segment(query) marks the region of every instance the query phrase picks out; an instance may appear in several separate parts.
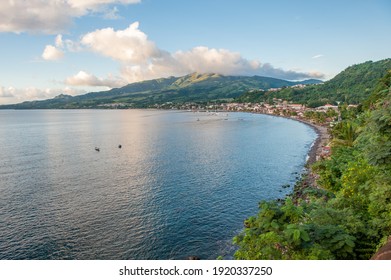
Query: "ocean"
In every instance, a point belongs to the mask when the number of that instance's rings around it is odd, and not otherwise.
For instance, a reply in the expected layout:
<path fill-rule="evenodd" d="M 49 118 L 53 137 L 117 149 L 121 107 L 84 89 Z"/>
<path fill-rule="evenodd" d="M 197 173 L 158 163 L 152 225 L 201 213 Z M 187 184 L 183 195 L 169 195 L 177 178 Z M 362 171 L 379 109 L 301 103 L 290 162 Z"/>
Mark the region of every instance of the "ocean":
<path fill-rule="evenodd" d="M 243 229 L 243 220 L 257 213 L 259 201 L 282 198 L 291 192 L 298 175 L 302 172 L 309 149 L 316 137 L 315 131 L 307 125 L 292 120 L 260 114 L 143 110 L 4 110 L 0 112 L 0 259 L 112 259 L 116 260 L 135 259 L 185 259 L 192 255 L 202 259 L 231 258 L 235 249 L 231 239 Z M 281 188 L 289 183 L 290 188 Z"/>

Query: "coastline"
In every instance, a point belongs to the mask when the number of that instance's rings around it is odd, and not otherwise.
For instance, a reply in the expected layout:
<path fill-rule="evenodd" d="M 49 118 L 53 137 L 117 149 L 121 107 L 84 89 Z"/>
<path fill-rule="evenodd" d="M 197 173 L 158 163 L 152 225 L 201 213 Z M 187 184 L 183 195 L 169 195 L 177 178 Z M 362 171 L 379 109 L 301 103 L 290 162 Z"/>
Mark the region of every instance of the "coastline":
<path fill-rule="evenodd" d="M 279 117 L 296 121 L 300 122 L 309 126 L 313 128 L 317 135 L 317 137 L 313 143 L 307 155 L 307 160 L 304 166 L 306 171 L 302 175 L 301 173 L 301 178 L 297 180 L 294 188 L 292 192 L 293 197 L 297 199 L 302 196 L 302 190 L 305 188 L 311 187 L 319 188 L 316 183 L 318 177 L 316 173 L 311 170 L 311 165 L 320 159 L 322 153 L 323 147 L 329 143 L 330 139 L 330 135 L 327 127 L 312 123 L 311 121 L 301 119 L 293 118 L 286 116 L 282 116 L 270 114 L 261 113 L 254 113 L 256 114 L 260 114 L 272 116 Z M 255 112 L 248 112 L 253 113 Z"/>
<path fill-rule="evenodd" d="M 297 121 L 305 124 L 311 127 L 316 131 L 317 137 L 313 143 L 307 155 L 308 157 L 307 162 L 306 160 L 305 166 L 306 172 L 303 173 L 301 179 L 297 180 L 295 187 L 292 194 L 295 198 L 302 197 L 302 191 L 304 188 L 313 187 L 318 188 L 316 181 L 318 177 L 316 173 L 311 170 L 311 165 L 318 161 L 322 153 L 323 147 L 327 145 L 330 140 L 330 135 L 327 127 L 315 124 L 311 122 L 306 120 L 293 118 L 283 116 L 279 116 L 281 117 Z"/>
<path fill-rule="evenodd" d="M 278 117 L 284 118 L 300 122 L 305 124 L 311 127 L 316 131 L 317 137 L 313 143 L 308 153 L 308 158 L 305 165 L 308 167 L 309 166 L 316 162 L 320 156 L 322 152 L 322 148 L 327 145 L 330 139 L 330 136 L 328 132 L 328 128 L 324 126 L 318 125 L 306 120 L 302 119 L 300 119 L 284 116 L 269 114 L 253 112 L 248 112 L 251 113 L 260 114 Z M 225 111 L 228 112 L 233 112 L 231 111 Z"/>
<path fill-rule="evenodd" d="M 327 127 L 321 126 L 304 120 L 292 119 L 306 124 L 310 126 L 314 129 L 317 134 L 317 138 L 315 140 L 308 153 L 308 159 L 306 163 L 307 166 L 311 165 L 317 161 L 320 156 L 322 152 L 322 148 L 327 145 L 330 138 Z"/>

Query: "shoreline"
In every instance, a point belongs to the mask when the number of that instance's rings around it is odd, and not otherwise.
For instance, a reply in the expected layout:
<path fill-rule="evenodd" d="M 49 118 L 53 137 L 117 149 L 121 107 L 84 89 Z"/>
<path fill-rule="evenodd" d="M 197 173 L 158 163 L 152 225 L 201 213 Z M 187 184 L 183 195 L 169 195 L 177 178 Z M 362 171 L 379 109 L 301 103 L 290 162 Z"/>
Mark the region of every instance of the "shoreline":
<path fill-rule="evenodd" d="M 307 162 L 306 160 L 305 166 L 307 166 L 311 165 L 317 161 L 320 156 L 322 152 L 322 148 L 327 145 L 329 140 L 330 140 L 330 136 L 328 132 L 328 128 L 324 126 L 318 125 L 306 120 L 277 115 L 269 114 L 254 112 L 248 112 L 248 113 L 268 115 L 269 116 L 279 117 L 291 120 L 300 122 L 309 126 L 312 127 L 317 135 L 317 137 L 314 141 L 307 155 L 308 157 Z M 231 111 L 225 111 L 228 112 L 233 112 Z"/>
<path fill-rule="evenodd" d="M 309 126 L 314 129 L 317 136 L 310 148 L 307 154 L 307 159 L 304 165 L 305 171 L 301 174 L 301 178 L 297 180 L 293 192 L 292 190 L 292 195 L 301 196 L 301 192 L 297 188 L 301 189 L 311 187 L 319 188 L 316 183 L 318 177 L 316 173 L 311 170 L 311 165 L 318 161 L 322 153 L 323 147 L 327 145 L 330 140 L 330 135 L 327 127 L 315 124 L 311 122 L 306 120 L 293 118 L 285 116 L 280 116 L 271 114 L 259 113 L 255 114 L 261 114 L 278 117 L 300 122 Z"/>
<path fill-rule="evenodd" d="M 300 122 L 313 128 L 317 136 L 310 148 L 307 154 L 307 159 L 303 167 L 305 171 L 301 174 L 301 178 L 296 180 L 296 182 L 291 194 L 292 196 L 297 198 L 302 196 L 302 189 L 310 187 L 319 188 L 316 183 L 317 178 L 318 180 L 318 175 L 311 170 L 311 165 L 312 165 L 319 160 L 322 154 L 323 147 L 329 143 L 330 139 L 330 135 L 328 131 L 328 127 L 323 126 L 312 123 L 311 121 L 283 116 L 270 114 L 255 112 L 248 112 L 246 113 L 259 114 L 270 116 L 279 117 L 291 120 Z M 228 113 L 233 111 L 223 111 Z"/>
<path fill-rule="evenodd" d="M 312 187 L 319 188 L 316 183 L 318 175 L 311 170 L 311 165 L 318 161 L 322 155 L 323 147 L 329 144 L 330 139 L 330 135 L 328 131 L 328 127 L 316 124 L 308 120 L 293 118 L 288 116 L 284 116 L 265 113 L 258 112 L 244 111 L 240 111 L 243 113 L 258 114 L 263 115 L 283 118 L 303 123 L 304 124 L 313 128 L 317 136 L 310 148 L 307 154 L 307 159 L 303 166 L 305 171 L 301 174 L 301 178 L 296 180 L 295 186 L 292 192 L 292 196 L 297 192 L 296 188 L 300 185 L 300 189 L 305 188 L 312 186 Z M 238 111 L 219 110 L 216 112 L 231 113 L 237 113 Z"/>
<path fill-rule="evenodd" d="M 322 148 L 327 145 L 329 140 L 330 140 L 330 136 L 328 132 L 328 128 L 323 126 L 318 125 L 304 120 L 292 119 L 303 123 L 308 125 L 314 129 L 317 135 L 317 137 L 313 143 L 308 153 L 308 159 L 306 163 L 306 165 L 311 165 L 317 161 L 322 152 Z"/>

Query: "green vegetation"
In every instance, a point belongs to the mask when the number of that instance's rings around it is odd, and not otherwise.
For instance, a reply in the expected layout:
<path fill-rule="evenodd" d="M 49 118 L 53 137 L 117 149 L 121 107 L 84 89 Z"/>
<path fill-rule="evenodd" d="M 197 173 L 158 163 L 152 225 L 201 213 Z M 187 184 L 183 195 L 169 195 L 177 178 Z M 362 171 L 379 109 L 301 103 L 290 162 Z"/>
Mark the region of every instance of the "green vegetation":
<path fill-rule="evenodd" d="M 282 201 L 260 202 L 259 214 L 246 220 L 244 231 L 234 238 L 234 243 L 240 247 L 235 254 L 235 259 L 369 259 L 382 244 L 391 233 L 391 86 L 391 71 L 376 85 L 370 87 L 376 89 L 365 103 L 354 110 L 342 111 L 342 121 L 332 128 L 332 154 L 330 158 L 319 161 L 311 167 L 319 176 L 318 184 L 320 188 L 313 186 L 303 188 L 302 184 L 296 185 L 296 193 Z"/>
<path fill-rule="evenodd" d="M 74 97 L 66 95 L 60 95 L 52 99 L 40 101 L 25 102 L 18 104 L 0 106 L 0 109 L 48 109 L 52 108 L 63 109 L 88 108 L 145 108 L 157 104 L 161 105 L 169 102 L 177 104 L 188 102 L 203 102 L 221 100 L 231 100 L 249 90 L 254 89 L 266 89 L 294 85 L 298 83 L 274 78 L 255 76 L 251 77 L 245 76 L 224 76 L 216 74 L 202 74 L 194 73 L 181 77 L 172 77 L 139 82 L 130 84 L 123 87 L 100 92 L 93 92 Z M 303 83 L 312 83 L 321 81 L 311 80 Z"/>
<path fill-rule="evenodd" d="M 235 100 L 238 102 L 265 102 L 272 104 L 273 98 L 277 98 L 298 103 L 305 104 L 309 107 L 316 107 L 330 103 L 335 105 L 339 102 L 351 104 L 357 104 L 366 100 L 376 85 L 376 81 L 380 79 L 388 69 L 391 69 L 391 58 L 375 62 L 369 61 L 364 63 L 351 66 L 346 69 L 330 80 L 322 84 L 308 86 L 303 88 L 287 87 L 279 91 L 257 91 L 247 92 Z"/>

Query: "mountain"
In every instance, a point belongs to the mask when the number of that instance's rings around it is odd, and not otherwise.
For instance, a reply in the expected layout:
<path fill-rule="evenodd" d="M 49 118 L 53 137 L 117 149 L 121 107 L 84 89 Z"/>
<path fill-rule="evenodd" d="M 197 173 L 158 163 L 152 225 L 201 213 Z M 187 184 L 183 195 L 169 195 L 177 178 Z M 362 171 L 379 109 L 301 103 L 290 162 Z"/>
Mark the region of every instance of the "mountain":
<path fill-rule="evenodd" d="M 308 80 L 301 81 L 300 84 L 306 85 L 319 84 L 323 83 L 323 81 L 322 80 L 314 79 L 306 79 Z"/>
<path fill-rule="evenodd" d="M 239 97 L 236 101 L 243 102 L 257 102 L 264 101 L 269 102 L 274 98 L 279 98 L 298 103 L 306 104 L 312 107 L 323 105 L 329 103 L 345 102 L 351 104 L 357 104 L 366 100 L 372 91 L 374 90 L 378 80 L 384 76 L 391 67 L 391 59 L 389 58 L 375 62 L 369 61 L 359 64 L 353 65 L 347 68 L 330 80 L 318 85 L 313 85 L 302 88 L 295 87 L 293 88 L 285 88 L 276 92 L 248 92 Z"/>
<path fill-rule="evenodd" d="M 109 107 L 113 106 L 127 108 L 127 107 L 142 108 L 150 106 L 154 104 L 162 104 L 168 102 L 178 103 L 189 102 L 201 102 L 219 100 L 230 100 L 239 96 L 245 92 L 250 90 L 254 90 L 287 87 L 304 83 L 317 83 L 322 81 L 316 80 L 310 80 L 299 82 L 293 82 L 274 78 L 257 76 L 225 76 L 213 73 L 199 74 L 201 73 L 194 73 L 181 77 L 173 77 L 150 80 L 129 84 L 123 87 L 99 92 L 92 92 L 74 97 L 62 94 L 54 98 L 46 100 L 25 102 L 18 104 L 0 106 L 0 109 L 38 109 L 61 108 L 96 108 Z"/>

